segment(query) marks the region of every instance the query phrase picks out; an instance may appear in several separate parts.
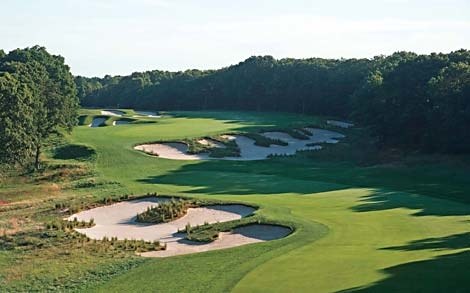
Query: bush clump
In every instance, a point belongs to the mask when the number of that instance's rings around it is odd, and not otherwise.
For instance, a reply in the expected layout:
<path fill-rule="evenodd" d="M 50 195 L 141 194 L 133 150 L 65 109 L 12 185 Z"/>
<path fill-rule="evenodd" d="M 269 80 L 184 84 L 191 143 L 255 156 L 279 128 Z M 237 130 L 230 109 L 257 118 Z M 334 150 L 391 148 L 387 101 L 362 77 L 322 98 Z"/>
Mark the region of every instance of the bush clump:
<path fill-rule="evenodd" d="M 210 151 L 209 156 L 214 158 L 231 157 L 240 157 L 240 149 L 237 144 L 235 140 L 228 139 L 221 136 L 212 136 L 211 139 L 218 141 L 224 144 L 226 148 L 212 148 Z"/>
<path fill-rule="evenodd" d="M 137 222 L 148 223 L 163 223 L 171 221 L 181 217 L 185 215 L 189 207 L 191 207 L 191 202 L 184 200 L 171 198 L 173 199 L 160 203 L 156 206 L 148 207 L 146 211 L 137 215 Z"/>
<path fill-rule="evenodd" d="M 309 138 L 308 132 L 301 128 L 295 129 L 293 129 L 287 128 L 281 131 L 285 132 L 294 138 L 302 140 L 308 140 Z"/>
<path fill-rule="evenodd" d="M 257 133 L 244 133 L 243 135 L 255 141 L 254 145 L 265 147 L 269 147 L 272 145 L 288 146 L 288 143 L 279 139 L 275 139 L 267 137 Z"/>

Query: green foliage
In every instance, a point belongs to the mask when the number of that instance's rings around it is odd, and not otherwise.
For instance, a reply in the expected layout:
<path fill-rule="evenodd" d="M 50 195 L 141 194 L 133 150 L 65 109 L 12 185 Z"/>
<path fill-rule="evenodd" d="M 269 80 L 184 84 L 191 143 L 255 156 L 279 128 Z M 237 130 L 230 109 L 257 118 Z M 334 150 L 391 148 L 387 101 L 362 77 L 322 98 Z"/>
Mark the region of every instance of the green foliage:
<path fill-rule="evenodd" d="M 465 50 L 461 50 L 447 54 L 418 55 L 405 52 L 399 52 L 387 57 L 378 58 L 375 63 L 374 70 L 370 72 L 364 83 L 356 92 L 353 97 L 353 119 L 369 127 L 373 134 L 377 136 L 381 145 L 386 146 L 398 147 L 407 150 L 419 150 L 429 152 L 460 153 L 470 153 L 470 134 L 466 127 L 470 122 L 470 80 L 469 76 L 470 52 Z"/>
<path fill-rule="evenodd" d="M 240 155 L 240 149 L 236 143 L 235 140 L 228 139 L 223 137 L 224 136 L 212 136 L 210 138 L 220 142 L 226 147 L 222 148 L 212 148 L 210 151 L 209 156 L 214 158 L 231 157 L 239 157 Z"/>
<path fill-rule="evenodd" d="M 287 145 L 289 144 L 279 139 L 273 139 L 262 135 L 257 133 L 244 133 L 243 135 L 255 141 L 255 145 L 259 146 L 268 147 L 272 145 L 288 146 Z"/>
<path fill-rule="evenodd" d="M 145 156 L 131 150 L 136 143 L 155 140 L 179 140 L 186 137 L 202 137 L 238 131 L 247 131 L 273 125 L 281 129 L 303 120 L 307 126 L 319 118 L 282 113 L 223 112 L 186 112 L 187 119 L 165 118 L 164 123 L 117 128 L 106 127 L 98 130 L 85 127 L 77 127 L 71 136 L 72 143 L 94 146 L 98 155 L 92 165 L 96 181 L 89 181 L 92 189 L 81 190 L 71 186 L 63 194 L 51 197 L 46 188 L 51 181 L 28 181 L 23 177 L 13 182 L 0 181 L 0 199 L 14 204 L 0 204 L 0 231 L 11 228 L 10 219 L 30 221 L 19 227 L 37 230 L 43 224 L 70 214 L 62 210 L 73 206 L 81 210 L 117 201 L 124 194 L 143 194 L 156 190 L 170 194 L 190 196 L 194 198 L 248 203 L 261 207 L 255 215 L 296 226 L 295 233 L 283 239 L 234 248 L 177 257 L 151 259 L 136 257 L 133 251 L 125 251 L 110 245 L 111 241 L 70 239 L 62 230 L 46 230 L 61 237 L 49 237 L 51 245 L 34 248 L 38 240 L 25 239 L 23 249 L 0 250 L 0 291 L 13 292 L 77 291 L 84 292 L 199 292 L 260 291 L 337 292 L 351 289 L 404 292 L 416 289 L 425 292 L 458 291 L 468 285 L 468 259 L 462 251 L 468 249 L 468 236 L 464 237 L 468 231 L 469 197 L 469 156 L 421 156 L 379 152 L 370 145 L 373 141 L 362 128 L 343 130 L 347 137 L 339 143 L 319 152 L 302 153 L 293 157 L 251 162 L 213 160 L 197 162 L 166 160 Z M 63 172 L 69 165 L 62 164 L 55 172 Z M 331 272 L 335 272 L 333 278 L 341 277 L 341 282 L 332 282 Z M 120 182 L 107 187 L 100 182 Z M 70 164 L 82 165 L 87 163 L 70 161 Z M 38 188 L 34 193 L 25 187 Z M 46 178 L 50 174 L 34 174 Z M 20 237 L 18 233 L 6 237 Z M 239 122 L 226 123 L 227 119 Z"/>
<path fill-rule="evenodd" d="M 17 80 L 14 76 L 8 73 L 0 73 L 0 146 L 0 163 L 15 165 L 22 165 L 26 164 L 32 159 L 34 152 L 34 142 L 30 132 L 33 127 L 33 95 L 26 85 Z"/>
<path fill-rule="evenodd" d="M 276 60 L 270 56 L 251 57 L 243 62 L 220 70 L 175 72 L 149 71 L 122 77 L 106 77 L 102 79 L 78 79 L 78 84 L 89 83 L 90 90 L 82 97 L 82 104 L 89 106 L 120 106 L 166 110 L 191 110 L 224 109 L 267 111 L 280 111 L 350 118 L 370 129 L 381 146 L 432 152 L 453 153 L 470 153 L 470 135 L 465 127 L 470 121 L 470 111 L 468 67 L 470 62 L 470 51 L 460 50 L 446 54 L 419 55 L 409 52 L 398 52 L 388 56 L 380 56 L 373 59 L 345 59 L 337 60 L 316 58 L 299 60 L 295 59 Z M 301 131 L 290 131 L 293 137 L 303 139 L 307 136 Z M 213 156 L 217 157 L 226 151 L 217 150 Z M 263 146 L 269 142 L 260 142 Z"/>
<path fill-rule="evenodd" d="M 192 226 L 186 227 L 185 232 L 187 233 L 186 237 L 188 240 L 200 242 L 211 242 L 217 239 L 220 232 L 227 232 L 239 227 L 251 224 L 275 224 L 273 221 L 269 221 L 261 216 L 255 215 L 254 216 L 244 217 L 238 220 L 225 222 L 211 223 L 212 224 L 206 223 L 203 225 L 191 227 Z M 277 221 L 276 224 L 279 224 Z"/>
<path fill-rule="evenodd" d="M 291 137 L 302 140 L 306 140 L 309 139 L 309 135 L 312 135 L 307 130 L 300 128 L 282 128 L 275 131 L 283 132 L 289 134 Z"/>
<path fill-rule="evenodd" d="M 213 149 L 213 147 L 209 145 L 205 145 L 198 142 L 199 139 L 185 139 L 181 141 L 188 146 L 188 151 L 186 151 L 190 154 L 196 154 L 200 153 L 209 152 Z"/>
<path fill-rule="evenodd" d="M 187 211 L 187 209 L 191 206 L 190 202 L 185 200 L 173 198 L 167 201 L 159 202 L 158 205 L 152 207 L 148 207 L 146 211 L 139 214 L 138 213 L 136 218 L 137 222 L 148 223 L 163 223 L 175 220 L 185 215 Z"/>
<path fill-rule="evenodd" d="M 89 115 L 80 115 L 78 118 L 78 125 L 89 125 L 91 124 L 94 117 L 95 116 Z"/>
<path fill-rule="evenodd" d="M 34 163 L 36 170 L 40 167 L 39 163 L 42 146 L 45 140 L 60 127 L 70 130 L 77 123 L 78 100 L 76 94 L 76 87 L 68 66 L 64 64 L 64 57 L 51 55 L 43 47 L 35 46 L 30 48 L 13 50 L 0 59 L 0 72 L 7 72 L 14 76 L 17 82 L 9 78 L 8 90 L 13 92 L 8 93 L 4 92 L 1 96 L 6 96 L 5 105 L 9 104 L 7 98 L 15 102 L 10 105 L 20 112 L 11 116 L 12 122 L 18 130 L 19 134 L 12 138 L 7 129 L 0 134 L 0 139 L 16 142 L 18 148 L 17 153 L 21 151 L 25 158 L 26 163 L 31 156 L 31 144 L 34 152 Z M 9 163 L 13 161 L 18 162 L 15 154 L 12 159 L 7 155 L 3 154 L 0 158 Z M 8 109 L 0 109 L 0 118 L 10 114 Z M 30 116 L 26 120 L 25 116 Z M 6 126 L 10 127 L 7 122 Z"/>
<path fill-rule="evenodd" d="M 82 105 L 104 107 L 108 106 L 166 110 L 192 110 L 225 109 L 268 111 L 283 111 L 315 114 L 346 115 L 350 112 L 350 104 L 348 98 L 364 78 L 373 62 L 366 59 L 337 60 L 316 58 L 306 59 L 285 59 L 277 60 L 269 56 L 255 56 L 237 64 L 224 69 L 207 71 L 191 70 L 183 72 L 150 71 L 134 73 L 128 76 L 107 76 L 102 79 L 77 77 L 76 81 L 79 91 Z"/>

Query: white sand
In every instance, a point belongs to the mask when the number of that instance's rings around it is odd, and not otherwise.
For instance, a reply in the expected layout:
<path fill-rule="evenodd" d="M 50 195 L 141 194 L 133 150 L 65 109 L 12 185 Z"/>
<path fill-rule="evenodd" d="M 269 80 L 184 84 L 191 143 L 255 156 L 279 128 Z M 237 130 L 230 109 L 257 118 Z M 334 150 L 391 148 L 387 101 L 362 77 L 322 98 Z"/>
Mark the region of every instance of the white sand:
<path fill-rule="evenodd" d="M 278 239 L 285 237 L 291 233 L 291 229 L 282 226 L 259 224 L 254 224 L 246 226 L 239 227 L 230 232 L 225 232 L 219 233 L 219 238 L 209 243 L 201 243 L 187 240 L 183 238 L 169 243 L 167 241 L 167 249 L 162 251 L 156 251 L 141 253 L 140 255 L 147 257 L 164 257 L 187 254 L 229 248 L 243 245 L 268 241 Z"/>
<path fill-rule="evenodd" d="M 151 224 L 139 223 L 135 221 L 136 215 L 144 211 L 149 207 L 158 205 L 158 202 L 169 200 L 165 198 L 152 197 L 118 203 L 81 212 L 70 216 L 67 220 L 72 220 L 76 217 L 79 221 L 83 220 L 88 221 L 93 218 L 96 225 L 90 228 L 81 229 L 77 229 L 77 231 L 86 235 L 92 239 L 100 240 L 104 237 L 116 237 L 121 240 L 126 239 L 131 239 L 151 241 L 159 240 L 164 243 L 170 242 L 183 237 L 176 235 L 179 230 L 183 230 L 188 223 L 192 226 L 202 225 L 205 223 L 211 223 L 231 221 L 254 213 L 254 208 L 243 205 L 217 205 L 188 209 L 186 215 L 172 222 L 159 224 Z"/>
<path fill-rule="evenodd" d="M 121 116 L 125 113 L 124 112 L 117 110 L 101 110 L 101 114 L 103 115 L 112 116 Z"/>
<path fill-rule="evenodd" d="M 231 221 L 250 215 L 254 212 L 254 208 L 243 205 L 218 205 L 196 208 L 190 208 L 185 216 L 172 222 L 159 224 L 149 224 L 139 223 L 135 221 L 136 214 L 144 211 L 149 207 L 156 205 L 160 202 L 168 200 L 168 198 L 151 197 L 118 203 L 81 212 L 70 216 L 68 220 L 75 219 L 89 221 L 94 218 L 95 227 L 76 230 L 92 239 L 100 240 L 104 237 L 116 237 L 121 240 L 126 239 L 131 239 L 151 241 L 159 241 L 167 246 L 167 250 L 142 253 L 141 256 L 152 257 L 164 257 L 233 247 L 253 243 L 268 241 L 284 237 L 291 233 L 290 228 L 272 225 L 254 224 L 237 228 L 230 232 L 220 233 L 218 239 L 210 243 L 202 243 L 186 240 L 185 234 L 177 232 L 183 230 L 188 223 L 192 226 L 202 225 L 208 223 Z"/>
<path fill-rule="evenodd" d="M 129 121 L 123 120 L 116 120 L 118 121 L 113 121 L 113 126 L 122 125 L 129 124 Z"/>
<path fill-rule="evenodd" d="M 188 146 L 183 143 L 172 142 L 174 143 L 164 143 L 146 144 L 135 146 L 134 149 L 142 151 L 150 154 L 157 155 L 162 158 L 178 160 L 200 160 L 209 159 L 208 154 L 187 154 Z"/>
<path fill-rule="evenodd" d="M 162 115 L 157 115 L 157 113 L 156 112 L 148 111 L 134 111 L 137 115 L 138 116 L 143 116 L 153 118 L 160 118 L 161 116 Z"/>
<path fill-rule="evenodd" d="M 103 118 L 99 117 L 97 118 L 93 118 L 92 123 L 88 126 L 91 127 L 98 127 L 103 124 L 106 120 L 106 118 Z"/>
<path fill-rule="evenodd" d="M 222 143 L 218 141 L 212 139 L 208 139 L 204 138 L 202 139 L 200 139 L 197 141 L 198 143 L 203 145 L 212 147 L 217 148 L 226 148 L 226 146 Z"/>
<path fill-rule="evenodd" d="M 235 140 L 236 138 L 236 136 L 234 135 L 229 135 L 225 134 L 220 136 L 223 138 L 229 140 Z"/>
<path fill-rule="evenodd" d="M 240 135 L 224 135 L 223 137 L 227 139 L 234 139 L 240 149 L 240 157 L 234 157 L 216 158 L 223 160 L 240 160 L 244 161 L 251 160 L 262 160 L 267 158 L 271 155 L 294 155 L 297 151 L 314 150 L 318 150 L 322 149 L 322 145 L 316 145 L 306 146 L 309 144 L 334 143 L 338 143 L 340 138 L 344 138 L 345 136 L 337 132 L 322 129 L 312 128 L 305 128 L 313 134 L 308 139 L 304 140 L 297 139 L 292 137 L 286 133 L 280 132 L 266 132 L 261 134 L 270 138 L 279 139 L 288 143 L 287 146 L 272 145 L 269 147 L 255 146 L 255 141 L 247 137 Z M 216 159 L 209 157 L 207 153 L 195 154 L 187 154 L 187 145 L 180 143 L 156 143 L 136 146 L 135 149 L 143 151 L 152 154 L 156 154 L 161 158 L 180 160 L 199 160 Z"/>
<path fill-rule="evenodd" d="M 340 133 L 328 130 L 321 129 L 315 128 L 306 128 L 306 130 L 310 131 L 312 134 L 309 139 L 310 143 L 338 143 L 340 138 L 345 138 L 345 135 L 344 135 Z"/>
<path fill-rule="evenodd" d="M 327 120 L 327 124 L 334 126 L 340 127 L 343 128 L 349 128 L 354 126 L 354 124 L 346 122 L 334 120 Z"/>
<path fill-rule="evenodd" d="M 90 238 L 99 240 L 105 237 L 116 237 L 121 240 L 130 239 L 153 241 L 157 240 L 167 245 L 167 250 L 155 252 L 143 253 L 142 256 L 160 257 L 206 251 L 231 247 L 270 240 L 284 237 L 290 233 L 290 229 L 284 227 L 268 225 L 253 225 L 237 228 L 233 232 L 221 233 L 220 238 L 211 243 L 203 244 L 186 240 L 185 234 L 177 232 L 183 230 L 188 223 L 192 226 L 202 225 L 206 223 L 226 222 L 239 219 L 252 214 L 255 209 L 244 205 L 215 205 L 188 209 L 187 214 L 181 218 L 168 223 L 156 224 L 147 224 L 135 222 L 136 215 L 144 211 L 149 207 L 156 205 L 160 202 L 168 200 L 167 198 L 150 197 L 118 203 L 81 212 L 70 216 L 68 220 L 74 219 L 88 221 L 94 218 L 95 226 L 89 228 L 75 230 L 86 235 Z"/>

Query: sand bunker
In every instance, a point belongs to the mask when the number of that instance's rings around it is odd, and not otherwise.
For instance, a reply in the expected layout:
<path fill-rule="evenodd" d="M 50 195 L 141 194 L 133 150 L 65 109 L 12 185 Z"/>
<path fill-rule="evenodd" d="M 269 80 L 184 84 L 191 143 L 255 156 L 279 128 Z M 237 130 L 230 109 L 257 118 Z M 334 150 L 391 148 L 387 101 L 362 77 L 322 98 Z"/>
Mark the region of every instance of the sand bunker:
<path fill-rule="evenodd" d="M 223 137 L 227 139 L 231 139 L 235 141 L 240 149 L 240 157 L 211 158 L 207 153 L 195 154 L 187 154 L 188 146 L 182 143 L 161 143 L 140 145 L 135 147 L 136 150 L 143 151 L 150 154 L 157 155 L 161 158 L 180 160 L 203 160 L 210 159 L 233 160 L 240 160 L 244 161 L 253 160 L 262 160 L 274 155 L 294 155 L 297 151 L 316 150 L 322 149 L 321 143 L 338 143 L 340 138 L 344 138 L 345 136 L 337 132 L 322 129 L 312 128 L 305 129 L 313 134 L 307 140 L 302 140 L 291 137 L 289 134 L 281 132 L 266 132 L 261 134 L 265 136 L 274 139 L 279 139 L 288 143 L 287 146 L 272 145 L 269 147 L 264 147 L 255 145 L 255 141 L 247 137 L 240 135 L 224 135 Z M 205 139 L 200 141 L 200 143 L 210 143 Z"/>
<path fill-rule="evenodd" d="M 146 144 L 135 146 L 134 149 L 142 151 L 149 154 L 156 155 L 163 158 L 177 160 L 198 160 L 209 159 L 208 154 L 187 154 L 188 148 L 187 144 L 174 142 L 172 143 L 164 143 Z"/>
<path fill-rule="evenodd" d="M 226 148 L 226 146 L 222 143 L 218 141 L 212 139 L 208 139 L 204 138 L 203 139 L 199 139 L 197 142 L 200 144 L 207 146 L 218 148 Z"/>
<path fill-rule="evenodd" d="M 80 221 L 89 221 L 93 218 L 96 225 L 90 228 L 76 229 L 77 231 L 86 235 L 90 238 L 99 240 L 106 236 L 107 238 L 116 237 L 120 239 L 131 239 L 151 241 L 159 241 L 167 245 L 167 250 L 145 253 L 141 254 L 144 256 L 161 257 L 205 251 L 232 247 L 247 244 L 271 240 L 284 237 L 291 232 L 289 228 L 271 225 L 250 225 L 238 228 L 231 232 L 221 233 L 219 239 L 210 243 L 202 243 L 185 240 L 185 234 L 177 232 L 183 230 L 188 223 L 192 226 L 202 225 L 206 223 L 226 222 L 239 219 L 252 214 L 255 209 L 251 207 L 237 204 L 223 205 L 215 205 L 188 209 L 187 214 L 183 217 L 169 223 L 155 224 L 139 223 L 135 221 L 137 213 L 141 213 L 149 207 L 154 206 L 163 201 L 167 202 L 168 198 L 151 197 L 118 203 L 81 212 L 70 216 L 68 220 L 76 218 Z"/>
<path fill-rule="evenodd" d="M 167 249 L 163 251 L 153 251 L 139 254 L 146 257 L 166 257 L 170 256 L 188 254 L 228 248 L 249 244 L 263 242 L 283 238 L 292 233 L 291 229 L 282 226 L 261 224 L 253 224 L 236 228 L 231 232 L 225 232 L 219 233 L 219 238 L 209 243 L 201 243 L 187 240 L 183 238 L 167 244 Z"/>
<path fill-rule="evenodd" d="M 91 127 L 97 127 L 101 126 L 105 122 L 107 118 L 99 117 L 95 117 L 97 118 L 93 118 L 92 123 L 88 126 Z"/>
<path fill-rule="evenodd" d="M 310 143 L 338 143 L 340 138 L 345 138 L 345 135 L 344 135 L 340 133 L 328 130 L 321 129 L 315 128 L 304 128 L 308 131 L 312 133 L 312 134 L 309 138 Z"/>
<path fill-rule="evenodd" d="M 129 123 L 129 121 L 125 120 L 116 120 L 118 121 L 113 121 L 113 126 L 122 125 L 130 124 Z"/>
<path fill-rule="evenodd" d="M 157 115 L 157 112 L 147 111 L 134 111 L 137 115 L 135 116 L 143 116 L 153 118 L 160 118 L 161 116 L 162 115 Z"/>
<path fill-rule="evenodd" d="M 101 114 L 103 115 L 112 116 L 121 116 L 125 113 L 124 112 L 117 110 L 111 110 L 107 109 L 109 110 L 101 110 Z"/>
<path fill-rule="evenodd" d="M 327 120 L 327 124 L 334 126 L 340 127 L 343 128 L 349 128 L 354 126 L 354 124 L 346 122 L 334 120 Z"/>

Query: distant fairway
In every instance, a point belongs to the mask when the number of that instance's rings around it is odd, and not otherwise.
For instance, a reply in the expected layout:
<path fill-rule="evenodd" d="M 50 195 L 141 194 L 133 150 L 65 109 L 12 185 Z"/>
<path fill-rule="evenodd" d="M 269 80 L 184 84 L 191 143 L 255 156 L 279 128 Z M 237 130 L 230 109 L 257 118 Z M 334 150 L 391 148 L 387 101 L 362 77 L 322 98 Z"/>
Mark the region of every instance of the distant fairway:
<path fill-rule="evenodd" d="M 467 276 L 470 272 L 469 249 L 470 207 L 465 195 L 470 195 L 465 170 L 456 169 L 448 171 L 437 164 L 398 166 L 359 167 L 347 158 L 348 147 L 353 147 L 361 136 L 357 130 L 337 130 L 346 134 L 349 139 L 328 151 L 253 162 L 225 161 L 180 161 L 161 159 L 147 155 L 132 149 L 135 144 L 147 142 L 199 137 L 231 131 L 254 130 L 260 127 L 276 126 L 281 127 L 320 123 L 322 119 L 288 114 L 268 114 L 229 112 L 187 112 L 174 117 L 160 118 L 156 123 L 93 128 L 82 126 L 75 129 L 70 139 L 77 144 L 84 144 L 94 148 L 97 154 L 96 168 L 100 179 L 120 183 L 118 188 L 96 190 L 95 195 L 154 192 L 240 201 L 261 206 L 260 213 L 266 217 L 294 225 L 297 229 L 295 233 L 284 239 L 225 250 L 163 259 L 150 259 L 138 267 L 116 277 L 98 287 L 91 286 L 86 289 L 107 292 L 220 292 L 231 290 L 238 292 L 336 292 L 341 291 L 408 292 L 412 291 L 431 292 L 455 292 L 470 286 Z M 346 160 L 333 159 L 344 154 Z"/>

